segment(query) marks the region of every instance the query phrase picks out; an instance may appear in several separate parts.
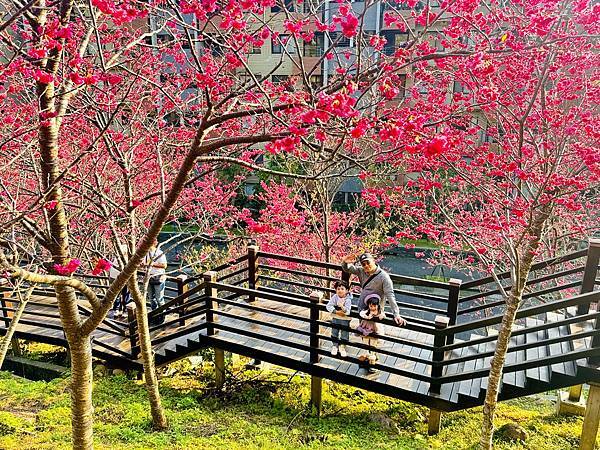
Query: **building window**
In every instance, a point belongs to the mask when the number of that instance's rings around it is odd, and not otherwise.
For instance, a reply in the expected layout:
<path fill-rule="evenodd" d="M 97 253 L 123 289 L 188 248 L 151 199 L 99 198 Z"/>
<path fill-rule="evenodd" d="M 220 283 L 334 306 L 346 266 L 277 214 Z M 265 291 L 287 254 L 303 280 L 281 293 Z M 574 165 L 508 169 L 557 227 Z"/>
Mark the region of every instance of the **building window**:
<path fill-rule="evenodd" d="M 456 93 L 462 93 L 466 94 L 470 93 L 470 92 L 467 86 L 464 84 L 458 81 L 454 81 L 453 86 L 453 92 Z"/>
<path fill-rule="evenodd" d="M 309 82 L 312 88 L 315 89 L 316 89 L 323 86 L 323 76 L 321 75 L 312 75 L 309 80 Z"/>
<path fill-rule="evenodd" d="M 402 74 L 398 75 L 398 85 L 399 91 L 398 98 L 404 98 L 406 95 L 406 91 L 407 75 L 405 74 Z"/>
<path fill-rule="evenodd" d="M 271 77 L 271 81 L 276 84 L 278 84 L 285 83 L 289 81 L 289 75 L 272 75 Z"/>
<path fill-rule="evenodd" d="M 271 7 L 271 12 L 273 13 L 277 13 L 283 11 L 284 9 L 290 12 L 296 11 L 295 10 L 294 0 L 277 0 L 276 5 Z"/>
<path fill-rule="evenodd" d="M 331 44 L 336 46 L 334 47 L 350 47 L 350 38 L 344 36 L 341 32 L 337 31 L 335 32 L 330 33 Z"/>
<path fill-rule="evenodd" d="M 282 54 L 284 51 L 284 46 L 287 53 L 294 53 L 294 49 L 293 42 L 289 34 L 280 34 L 277 39 L 273 38 L 272 41 L 271 54 Z"/>
<path fill-rule="evenodd" d="M 174 41 L 174 36 L 171 34 L 157 34 L 157 45 L 166 44 Z"/>
<path fill-rule="evenodd" d="M 250 46 L 249 53 L 252 54 L 261 54 L 262 52 L 262 45 L 255 45 L 251 43 Z"/>
<path fill-rule="evenodd" d="M 324 36 L 323 32 L 316 32 L 314 36 L 312 41 L 304 43 L 303 51 L 303 55 L 307 57 L 319 57 L 323 55 L 324 49 Z"/>
<path fill-rule="evenodd" d="M 215 35 L 207 35 L 202 42 L 204 47 L 208 50 L 213 57 L 218 57 L 223 56 L 224 52 L 223 41 L 219 36 Z"/>
<path fill-rule="evenodd" d="M 382 37 L 386 38 L 386 43 L 384 46 L 383 53 L 386 55 L 393 55 L 398 48 L 402 48 L 407 45 L 408 39 L 408 33 L 397 31 L 387 30 L 381 32 Z"/>

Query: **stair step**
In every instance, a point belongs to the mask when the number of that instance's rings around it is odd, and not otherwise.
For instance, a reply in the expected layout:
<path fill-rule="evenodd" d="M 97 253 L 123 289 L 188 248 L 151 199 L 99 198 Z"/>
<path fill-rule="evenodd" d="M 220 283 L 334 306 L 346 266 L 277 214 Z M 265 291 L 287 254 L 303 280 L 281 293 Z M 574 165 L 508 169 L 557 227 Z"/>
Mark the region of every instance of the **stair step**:
<path fill-rule="evenodd" d="M 484 351 L 486 352 L 495 351 L 496 347 L 496 341 L 492 341 L 487 343 Z M 481 380 L 481 385 L 480 389 L 483 390 L 487 390 L 489 379 L 488 375 Z M 484 368 L 488 368 L 491 366 L 491 362 L 493 358 L 493 356 L 488 357 L 484 358 L 483 366 Z"/>
<path fill-rule="evenodd" d="M 577 367 L 577 361 L 565 361 L 564 363 L 566 374 L 570 376 L 575 376 L 577 372 L 576 365 Z M 565 341 L 567 340 L 561 342 L 561 354 L 567 354 L 573 350 L 573 346 L 572 341 Z M 565 337 L 570 335 L 571 333 L 568 325 L 563 325 L 559 327 L 560 336 Z"/>
<path fill-rule="evenodd" d="M 448 367 L 448 374 L 455 374 L 460 373 L 466 370 L 465 366 L 469 362 L 465 362 L 457 364 Z M 462 382 L 457 383 L 452 383 L 452 390 L 450 398 L 450 401 L 455 403 L 459 401 L 458 400 L 459 390 Z M 470 356 L 476 353 L 471 346 L 467 346 L 462 348 L 459 355 L 453 355 L 453 357 L 457 357 Z"/>
<path fill-rule="evenodd" d="M 481 393 L 482 378 L 474 378 L 471 386 L 469 395 L 474 398 L 479 398 Z M 480 358 L 476 360 L 475 368 L 476 370 L 484 368 L 484 358 Z M 482 343 L 477 346 L 477 353 L 485 353 L 488 343 Z"/>
<path fill-rule="evenodd" d="M 460 382 L 458 393 L 459 396 L 470 396 L 471 386 L 474 380 L 468 379 Z M 474 370 L 477 360 L 470 360 L 465 362 L 464 366 L 463 371 L 468 372 Z M 468 346 L 466 348 L 469 354 L 473 354 L 477 353 L 477 346 Z M 473 334 L 470 336 L 470 340 L 476 339 L 481 336 Z"/>
<path fill-rule="evenodd" d="M 543 365 L 545 366 L 540 366 L 540 380 L 546 383 L 550 383 L 550 369 L 548 365 Z M 539 348 L 539 354 L 540 358 L 544 358 L 548 356 L 548 345 L 544 345 Z M 546 330 L 540 330 L 537 334 L 538 341 L 542 342 L 547 339 L 547 335 Z M 542 324 L 541 320 L 536 322 L 539 324 Z"/>
<path fill-rule="evenodd" d="M 505 384 L 513 386 L 516 384 L 516 372 L 509 372 L 503 374 L 502 384 Z M 516 352 L 512 351 L 506 354 L 506 364 L 513 364 L 518 362 L 517 356 L 518 356 Z M 511 337 L 509 344 L 509 348 L 517 345 L 517 337 Z M 487 389 L 487 381 L 485 385 Z"/>
<path fill-rule="evenodd" d="M 540 379 L 540 371 L 539 367 L 535 367 L 526 369 L 526 378 L 529 380 L 536 381 Z M 535 347 L 533 348 L 528 348 L 526 351 L 526 360 L 531 360 L 539 358 L 539 347 Z M 538 339 L 537 332 L 527 332 L 526 335 L 526 343 L 535 343 Z M 528 328 L 532 327 L 536 325 L 536 320 L 528 317 L 526 319 L 526 327 Z"/>
<path fill-rule="evenodd" d="M 515 372 L 515 386 L 524 389 L 526 382 L 526 375 L 524 370 L 520 370 Z M 517 351 L 517 361 L 521 362 L 525 360 L 526 354 L 525 350 Z M 525 344 L 526 338 L 524 334 L 516 336 L 516 341 L 517 345 L 521 345 Z"/>

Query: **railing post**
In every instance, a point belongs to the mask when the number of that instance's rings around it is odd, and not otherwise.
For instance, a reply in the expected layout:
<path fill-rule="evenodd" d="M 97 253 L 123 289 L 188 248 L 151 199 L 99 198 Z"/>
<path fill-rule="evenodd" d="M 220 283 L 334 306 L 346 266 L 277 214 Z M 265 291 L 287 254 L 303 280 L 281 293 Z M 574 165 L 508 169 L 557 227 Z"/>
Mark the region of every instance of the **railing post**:
<path fill-rule="evenodd" d="M 258 257 L 259 247 L 256 245 L 252 245 L 247 247 L 248 253 L 248 283 L 249 289 L 255 290 L 257 288 L 258 280 Z M 249 295 L 248 302 L 253 303 L 256 299 L 255 295 Z"/>
<path fill-rule="evenodd" d="M 309 327 L 310 337 L 310 364 L 315 364 L 320 360 L 318 352 L 319 348 L 319 325 L 318 323 L 320 314 L 319 305 L 323 297 L 323 292 L 313 291 L 310 295 L 310 323 Z"/>
<path fill-rule="evenodd" d="M 460 289 L 462 282 L 462 280 L 455 278 L 450 278 L 449 282 L 448 306 L 447 313 L 449 320 L 449 325 L 451 326 L 456 324 L 458 312 L 459 300 Z M 449 335 L 447 338 L 447 342 L 449 345 L 454 343 L 454 335 Z"/>
<path fill-rule="evenodd" d="M 591 292 L 593 291 L 600 261 L 600 239 L 590 238 L 589 241 L 589 245 L 580 293 L 582 294 Z M 588 304 L 578 305 L 577 314 L 579 315 L 583 315 L 589 312 L 590 305 Z"/>
<path fill-rule="evenodd" d="M 313 291 L 310 295 L 310 350 L 310 363 L 315 364 L 319 361 L 320 357 L 318 352 L 319 348 L 319 338 L 318 336 L 320 328 L 318 322 L 320 318 L 320 314 L 319 305 L 323 298 L 323 292 Z M 322 378 L 311 374 L 311 404 L 318 417 L 321 413 L 322 395 Z"/>
<path fill-rule="evenodd" d="M 132 359 L 136 359 L 139 353 L 139 349 L 136 350 L 135 348 L 137 340 L 137 331 L 135 326 L 136 320 L 136 306 L 134 302 L 130 302 L 127 306 L 127 317 L 128 321 L 129 335 L 131 350 Z"/>
<path fill-rule="evenodd" d="M 184 294 L 189 290 L 189 286 L 186 282 L 188 277 L 184 274 L 177 275 L 177 282 L 178 296 L 182 296 Z M 185 299 L 183 299 L 179 302 L 178 315 L 180 317 L 179 326 L 185 326 L 185 319 L 180 318 L 185 315 L 185 309 L 184 307 Z"/>
<path fill-rule="evenodd" d="M 432 362 L 442 362 L 444 359 L 444 352 L 441 348 L 445 346 L 447 341 L 446 336 L 440 333 L 436 333 L 434 340 L 434 349 L 432 357 Z M 449 317 L 443 316 L 436 316 L 434 321 L 436 330 L 442 330 L 448 327 L 449 321 Z M 431 374 L 432 378 L 438 378 L 442 376 L 443 370 L 443 366 L 432 365 Z M 434 382 L 432 381 L 430 385 L 430 392 L 433 393 L 439 394 L 441 390 L 441 382 Z"/>
<path fill-rule="evenodd" d="M 207 335 L 210 336 L 214 335 L 215 333 L 214 323 L 216 319 L 214 312 L 218 309 L 218 303 L 213 299 L 216 299 L 218 295 L 218 292 L 213 283 L 215 283 L 217 278 L 216 272 L 212 271 L 208 271 L 203 274 L 203 277 L 205 285 L 206 303 L 207 309 L 206 313 L 207 331 Z"/>
<path fill-rule="evenodd" d="M 5 278 L 0 278 L 0 306 L 2 309 L 2 316 L 6 319 L 8 319 L 9 315 L 7 310 L 4 308 L 7 308 L 7 303 L 5 299 L 9 297 L 9 291 L 4 288 L 5 285 L 8 285 L 8 280 Z M 6 320 L 2 320 L 3 327 L 8 328 L 10 323 Z"/>
<path fill-rule="evenodd" d="M 350 273 L 342 270 L 341 273 L 341 280 L 342 280 L 348 283 L 349 286 L 350 284 Z"/>
<path fill-rule="evenodd" d="M 600 262 L 600 239 L 596 238 L 590 238 L 581 289 L 581 294 L 593 292 L 598 271 L 598 266 Z M 597 333 L 592 337 L 591 347 L 594 348 L 600 347 L 600 322 L 600 318 L 595 318 L 594 327 L 599 333 Z M 590 304 L 578 305 L 577 314 L 580 315 L 587 314 L 590 308 Z M 573 397 L 578 399 L 582 396 L 580 389 L 577 397 L 577 391 L 578 387 L 571 387 L 570 398 Z M 597 356 L 588 358 L 588 361 L 592 364 L 596 364 L 600 363 L 600 357 Z"/>

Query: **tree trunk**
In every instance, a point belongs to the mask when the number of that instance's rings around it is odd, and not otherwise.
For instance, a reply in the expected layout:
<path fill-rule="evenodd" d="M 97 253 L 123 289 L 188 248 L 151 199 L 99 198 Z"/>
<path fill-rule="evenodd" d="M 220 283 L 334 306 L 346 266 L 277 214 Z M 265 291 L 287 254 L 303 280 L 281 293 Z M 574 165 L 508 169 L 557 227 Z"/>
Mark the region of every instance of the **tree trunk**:
<path fill-rule="evenodd" d="M 22 298 L 10 324 L 1 346 L 0 347 L 0 369 L 1 369 L 7 353 L 10 344 L 17 327 L 19 321 L 21 317 L 29 299 L 31 294 L 31 289 L 26 296 Z"/>
<path fill-rule="evenodd" d="M 91 347 L 89 335 L 69 342 L 69 346 L 71 358 L 71 405 L 72 427 L 72 436 L 73 448 L 76 450 L 87 450 L 93 448 L 93 420 L 92 387 L 93 376 L 92 367 Z"/>
<path fill-rule="evenodd" d="M 150 403 L 153 427 L 158 430 L 163 430 L 167 428 L 168 424 L 160 396 L 155 364 L 152 349 L 145 298 L 144 300 L 135 281 L 130 281 L 129 287 L 136 305 L 136 317 L 138 325 L 138 337 L 140 345 L 140 351 L 143 362 L 145 383 Z M 138 277 L 132 277 L 131 280 L 135 280 Z"/>
<path fill-rule="evenodd" d="M 507 307 L 503 317 L 501 325 L 497 339 L 496 350 L 490 364 L 490 370 L 487 390 L 483 410 L 483 417 L 482 432 L 480 440 L 480 448 L 483 450 L 488 450 L 492 448 L 492 440 L 494 427 L 493 424 L 497 402 L 497 398 L 503 373 L 503 368 L 515 318 L 520 302 L 520 296 L 515 298 L 511 295 L 507 302 Z"/>

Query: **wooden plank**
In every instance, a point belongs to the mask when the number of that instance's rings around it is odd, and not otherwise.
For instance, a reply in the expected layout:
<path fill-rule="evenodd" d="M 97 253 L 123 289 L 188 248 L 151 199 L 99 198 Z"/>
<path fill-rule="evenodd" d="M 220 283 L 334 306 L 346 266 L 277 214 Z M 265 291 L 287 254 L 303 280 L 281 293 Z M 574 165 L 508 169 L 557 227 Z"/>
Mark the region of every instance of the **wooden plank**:
<path fill-rule="evenodd" d="M 402 353 L 412 354 L 416 351 L 416 347 L 413 347 L 408 344 L 404 344 L 399 350 L 400 353 L 395 362 L 395 367 L 407 370 L 415 366 L 415 362 L 406 360 L 402 358 Z M 411 389 L 414 380 L 408 378 L 397 374 L 390 374 L 385 381 L 387 385 Z M 409 329 L 405 339 L 412 342 L 418 338 L 418 332 Z"/>
<path fill-rule="evenodd" d="M 495 351 L 496 345 L 496 341 L 492 341 L 485 344 L 485 352 Z M 481 390 L 487 390 L 489 380 L 489 376 L 481 378 Z M 484 358 L 483 368 L 491 368 L 491 361 L 494 356 L 489 356 Z M 502 389 L 502 386 L 499 387 Z"/>
<path fill-rule="evenodd" d="M 565 361 L 564 364 L 565 370 L 567 375 L 571 376 L 575 376 L 577 372 L 576 365 L 576 361 Z M 566 340 L 561 342 L 561 350 L 563 355 L 565 355 L 573 350 L 572 343 Z M 568 326 L 559 326 L 559 332 L 561 336 L 570 336 L 570 331 Z"/>
<path fill-rule="evenodd" d="M 526 378 L 537 382 L 540 378 L 540 374 L 539 367 L 535 367 L 526 370 Z M 528 360 L 537 359 L 539 356 L 539 347 L 532 348 L 528 348 L 526 351 L 526 359 Z M 526 343 L 533 343 L 537 342 L 537 332 L 531 332 L 526 334 Z M 528 317 L 526 320 L 526 327 L 530 327 L 535 325 L 534 320 Z"/>
<path fill-rule="evenodd" d="M 520 370 L 515 372 L 515 385 L 519 388 L 524 389 L 526 384 L 526 375 L 524 370 Z M 524 361 L 527 353 L 523 350 L 517 352 L 517 361 Z M 517 345 L 525 344 L 525 335 L 516 335 L 516 341 Z"/>
<path fill-rule="evenodd" d="M 482 378 L 474 378 L 470 388 L 470 396 L 478 399 L 480 397 L 481 389 Z M 485 358 L 477 358 L 475 365 L 475 369 L 482 369 L 484 366 Z M 477 353 L 480 354 L 486 352 L 487 343 L 482 343 L 477 346 Z"/>
<path fill-rule="evenodd" d="M 562 354 L 562 347 L 560 342 L 556 342 L 558 343 L 550 344 L 548 349 L 551 356 L 554 356 Z M 556 363 L 551 366 L 551 371 L 559 374 L 563 375 L 567 374 L 564 361 L 559 363 Z M 552 339 L 560 337 L 560 331 L 558 327 L 556 327 L 547 329 L 549 339 Z M 550 312 L 546 314 L 546 321 L 557 322 L 558 320 L 556 313 L 550 313 Z"/>
<path fill-rule="evenodd" d="M 540 380 L 546 383 L 550 383 L 550 367 L 546 365 L 540 367 Z M 547 340 L 547 335 L 546 330 L 542 330 L 537 332 L 538 342 L 542 342 Z M 540 347 L 539 353 L 540 357 L 547 357 L 549 352 L 547 344 Z M 541 324 L 541 321 L 537 321 L 538 324 Z"/>

